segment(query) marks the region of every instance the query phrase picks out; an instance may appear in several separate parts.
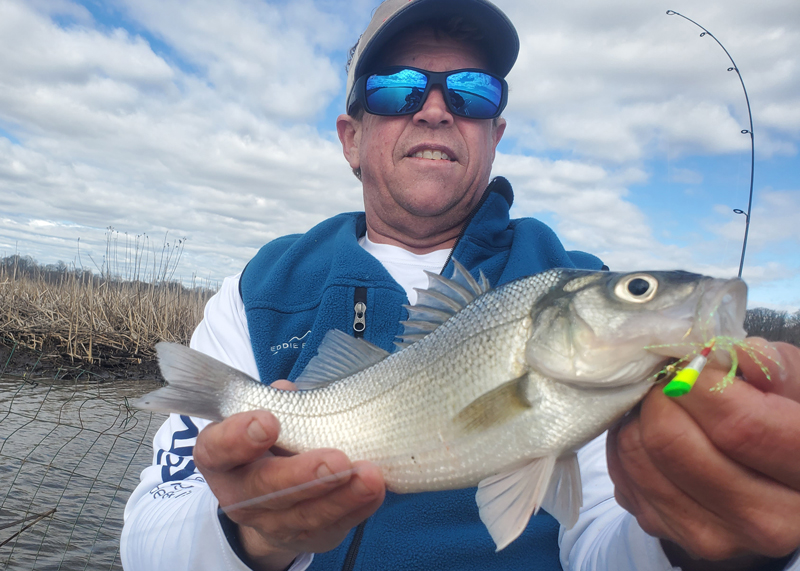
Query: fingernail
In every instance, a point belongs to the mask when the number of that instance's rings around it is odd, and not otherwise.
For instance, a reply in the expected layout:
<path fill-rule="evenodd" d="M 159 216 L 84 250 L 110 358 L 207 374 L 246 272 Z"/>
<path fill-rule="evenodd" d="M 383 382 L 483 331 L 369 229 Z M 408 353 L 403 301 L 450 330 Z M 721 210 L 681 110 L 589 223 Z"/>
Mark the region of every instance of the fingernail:
<path fill-rule="evenodd" d="M 332 475 L 332 471 L 328 468 L 326 464 L 323 464 L 318 467 L 316 474 L 317 478 L 326 478 Z"/>
<path fill-rule="evenodd" d="M 257 419 L 253 419 L 248 426 L 247 431 L 249 437 L 253 440 L 257 442 L 261 442 L 266 441 L 268 437 L 267 433 L 261 424 Z"/>
<path fill-rule="evenodd" d="M 374 495 L 373 491 L 370 490 L 365 484 L 361 478 L 355 477 L 351 484 L 351 488 L 355 494 L 366 497 Z"/>

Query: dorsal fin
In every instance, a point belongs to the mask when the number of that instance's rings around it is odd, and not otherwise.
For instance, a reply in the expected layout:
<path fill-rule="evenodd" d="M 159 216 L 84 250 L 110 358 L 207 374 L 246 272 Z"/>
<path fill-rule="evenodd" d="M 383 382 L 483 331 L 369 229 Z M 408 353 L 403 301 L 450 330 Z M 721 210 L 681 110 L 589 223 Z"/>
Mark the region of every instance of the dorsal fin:
<path fill-rule="evenodd" d="M 317 355 L 311 359 L 301 374 L 295 381 L 297 388 L 303 390 L 319 388 L 332 382 L 359 372 L 381 361 L 388 356 L 388 352 L 362 339 L 352 337 L 336 329 L 327 332 L 317 351 Z"/>
<path fill-rule="evenodd" d="M 463 308 L 478 296 L 490 290 L 490 284 L 481 270 L 479 284 L 457 260 L 453 259 L 454 270 L 452 275 L 449 279 L 427 271 L 429 284 L 427 289 L 414 288 L 418 294 L 417 304 L 410 306 L 405 306 L 409 313 L 409 320 L 402 322 L 404 330 L 395 343 L 399 347 L 403 348 L 423 338 Z"/>

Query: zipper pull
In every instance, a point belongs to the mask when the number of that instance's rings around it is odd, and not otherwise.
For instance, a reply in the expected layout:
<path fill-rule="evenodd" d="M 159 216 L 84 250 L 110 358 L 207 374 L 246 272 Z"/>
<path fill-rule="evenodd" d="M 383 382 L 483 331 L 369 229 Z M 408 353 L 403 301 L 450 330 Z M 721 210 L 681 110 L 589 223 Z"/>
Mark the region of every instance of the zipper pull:
<path fill-rule="evenodd" d="M 354 310 L 355 316 L 353 324 L 354 336 L 358 338 L 363 337 L 366 325 L 366 311 L 367 307 L 366 303 L 367 299 L 367 288 L 363 287 L 356 287 L 354 293 Z"/>
<path fill-rule="evenodd" d="M 357 336 L 362 336 L 365 329 L 366 323 L 365 318 L 366 304 L 360 301 L 355 304 L 354 308 L 355 316 L 353 324 L 353 329 Z"/>

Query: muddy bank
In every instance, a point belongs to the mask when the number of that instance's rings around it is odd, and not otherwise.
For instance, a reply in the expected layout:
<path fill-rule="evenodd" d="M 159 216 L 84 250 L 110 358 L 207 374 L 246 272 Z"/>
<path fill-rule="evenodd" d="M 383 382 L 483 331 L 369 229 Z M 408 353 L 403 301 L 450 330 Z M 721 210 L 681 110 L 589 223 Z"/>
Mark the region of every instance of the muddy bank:
<path fill-rule="evenodd" d="M 61 379 L 68 380 L 92 378 L 99 381 L 124 380 L 160 380 L 161 376 L 155 358 L 140 358 L 120 360 L 98 360 L 92 363 L 78 360 L 58 352 L 57 348 L 45 346 L 43 350 L 34 350 L 4 338 L 0 343 L 0 376 L 32 380 L 43 379 Z"/>

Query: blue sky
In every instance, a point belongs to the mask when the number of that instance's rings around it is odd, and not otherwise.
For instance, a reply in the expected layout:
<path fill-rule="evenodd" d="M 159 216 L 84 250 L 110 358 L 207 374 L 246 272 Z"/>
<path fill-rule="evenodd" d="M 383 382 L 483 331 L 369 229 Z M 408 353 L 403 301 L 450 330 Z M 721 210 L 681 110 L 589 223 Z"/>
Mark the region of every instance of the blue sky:
<path fill-rule="evenodd" d="M 148 234 L 152 248 L 186 237 L 178 274 L 216 280 L 239 271 L 261 244 L 282 234 L 301 232 L 335 212 L 361 209 L 360 187 L 343 160 L 333 124 L 344 103 L 345 54 L 366 25 L 376 1 L 140 0 L 0 0 L 0 255 L 28 254 L 40 261 L 102 266 L 109 226 L 121 237 Z M 568 247 L 597 253 L 614 269 L 686 269 L 721 276 L 737 274 L 745 220 L 731 210 L 747 208 L 750 162 L 747 110 L 740 84 L 723 50 L 688 21 L 664 13 L 673 8 L 707 27 L 726 46 L 743 74 L 753 108 L 756 155 L 753 211 L 744 275 L 750 286 L 750 306 L 800 309 L 800 6 L 795 0 L 729 1 L 585 0 L 533 4 L 525 0 L 497 0 L 519 30 L 523 51 L 509 78 L 508 127 L 493 172 L 508 177 L 515 189 L 515 216 L 536 216 L 554 227 Z"/>

